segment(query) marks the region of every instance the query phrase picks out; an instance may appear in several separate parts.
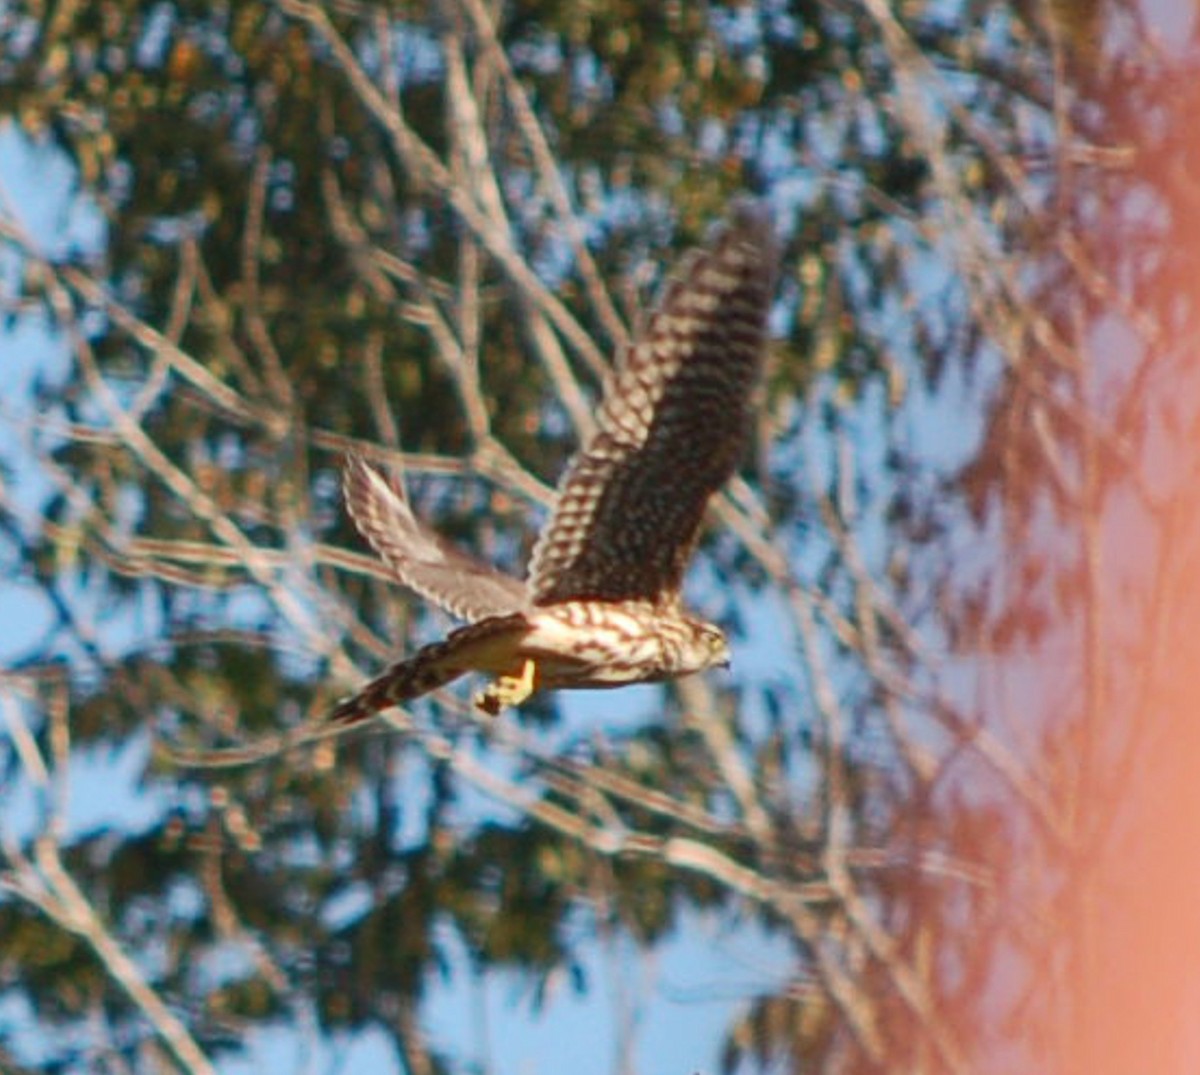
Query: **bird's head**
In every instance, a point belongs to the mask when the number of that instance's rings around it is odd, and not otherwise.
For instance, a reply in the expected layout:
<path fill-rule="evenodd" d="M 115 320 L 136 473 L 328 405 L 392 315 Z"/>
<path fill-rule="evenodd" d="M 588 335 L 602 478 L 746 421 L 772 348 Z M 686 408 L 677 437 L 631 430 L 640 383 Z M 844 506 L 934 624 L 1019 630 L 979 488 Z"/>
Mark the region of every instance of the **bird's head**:
<path fill-rule="evenodd" d="M 728 668 L 730 662 L 730 651 L 727 638 L 719 628 L 712 624 L 700 621 L 692 621 L 693 633 L 684 659 L 693 671 L 701 671 L 714 667 Z"/>

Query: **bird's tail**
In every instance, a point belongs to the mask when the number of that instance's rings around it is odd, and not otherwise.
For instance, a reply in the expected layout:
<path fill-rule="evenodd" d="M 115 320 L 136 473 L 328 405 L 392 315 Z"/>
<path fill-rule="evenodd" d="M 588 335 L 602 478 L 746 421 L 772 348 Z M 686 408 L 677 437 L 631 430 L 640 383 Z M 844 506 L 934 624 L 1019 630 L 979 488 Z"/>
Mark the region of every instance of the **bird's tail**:
<path fill-rule="evenodd" d="M 393 665 L 354 694 L 340 702 L 329 715 L 329 722 L 348 726 L 363 721 L 388 708 L 417 698 L 443 686 L 469 671 L 452 658 L 455 647 L 444 641 L 425 646 L 410 658 Z"/>

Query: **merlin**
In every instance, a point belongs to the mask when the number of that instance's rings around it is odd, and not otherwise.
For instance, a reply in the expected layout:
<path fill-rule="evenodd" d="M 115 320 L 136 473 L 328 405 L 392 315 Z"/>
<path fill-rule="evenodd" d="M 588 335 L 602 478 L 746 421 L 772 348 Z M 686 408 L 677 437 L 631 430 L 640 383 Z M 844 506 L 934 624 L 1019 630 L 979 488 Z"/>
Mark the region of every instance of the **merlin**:
<path fill-rule="evenodd" d="M 707 248 L 690 252 L 670 277 L 655 308 L 613 363 L 591 437 L 569 463 L 558 486 L 556 506 L 535 545 L 526 581 L 484 565 L 421 523 L 411 511 L 402 483 L 351 455 L 343 473 L 348 514 L 399 582 L 469 623 L 394 665 L 335 708 L 330 719 L 341 724 L 360 722 L 391 706 L 411 701 L 473 671 L 493 678 L 473 701 L 491 716 L 541 690 L 609 687 L 666 680 L 729 664 L 729 644 L 720 629 L 685 612 L 681 596 L 684 570 L 697 543 L 707 503 L 734 472 L 746 448 L 752 420 L 751 397 L 759 380 L 778 251 L 765 208 L 741 202 Z"/>

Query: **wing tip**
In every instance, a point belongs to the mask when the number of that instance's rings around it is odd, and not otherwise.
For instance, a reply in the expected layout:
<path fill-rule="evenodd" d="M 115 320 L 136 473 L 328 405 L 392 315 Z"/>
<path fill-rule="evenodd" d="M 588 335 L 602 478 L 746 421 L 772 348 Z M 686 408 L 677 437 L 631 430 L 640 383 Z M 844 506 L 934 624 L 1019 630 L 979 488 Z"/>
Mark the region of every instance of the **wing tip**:
<path fill-rule="evenodd" d="M 397 475 L 378 469 L 367 461 L 365 457 L 355 452 L 347 452 L 344 458 L 342 477 L 343 498 L 351 517 L 356 518 L 358 514 L 356 508 L 379 496 L 381 487 L 383 494 L 396 501 L 406 516 L 411 516 L 411 509 L 402 479 Z"/>
<path fill-rule="evenodd" d="M 725 217 L 723 227 L 727 230 L 756 234 L 758 236 L 774 238 L 774 216 L 768 203 L 762 198 L 745 193 L 734 198 Z"/>
<path fill-rule="evenodd" d="M 343 499 L 349 514 L 353 517 L 355 513 L 354 506 L 358 499 L 368 486 L 375 471 L 366 461 L 364 457 L 353 451 L 348 451 L 343 458 L 341 481 Z"/>
<path fill-rule="evenodd" d="M 771 281 L 777 276 L 781 251 L 772 209 L 764 199 L 748 195 L 741 195 L 733 201 L 713 241 L 714 248 L 736 245 L 751 248 L 759 259 L 766 263 Z"/>

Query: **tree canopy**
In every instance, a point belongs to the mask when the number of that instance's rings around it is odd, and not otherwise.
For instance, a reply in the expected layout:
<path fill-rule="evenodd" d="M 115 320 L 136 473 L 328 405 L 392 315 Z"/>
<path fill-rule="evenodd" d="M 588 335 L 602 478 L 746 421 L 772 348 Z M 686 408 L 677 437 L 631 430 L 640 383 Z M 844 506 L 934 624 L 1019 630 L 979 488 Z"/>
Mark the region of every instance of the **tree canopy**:
<path fill-rule="evenodd" d="M 522 1018 L 553 1020 L 556 990 L 599 1004 L 592 952 L 604 947 L 649 960 L 671 942 L 703 948 L 712 934 L 772 955 L 720 1008 L 723 1071 L 930 1072 L 1053 1070 L 1072 1032 L 1103 1051 L 1064 984 L 1084 972 L 1094 939 L 1084 907 L 1102 881 L 1079 865 L 1130 823 L 1107 796 L 1139 778 L 1155 724 L 1112 717 L 1154 711 L 1155 656 L 1174 636 L 1160 606 L 1115 597 L 1172 591 L 1192 564 L 1197 521 L 1174 510 L 1191 476 L 1197 373 L 1183 340 L 1196 331 L 1194 174 L 1195 18 L 1168 45 L 1135 7 L 1019 3 L 564 3 L 560 1 L 12 3 L 0 15 L 0 343 L 25 375 L 0 412 L 0 546 L 10 603 L 0 756 L 0 989 L 0 1065 L 22 1070 L 211 1070 L 273 1046 L 332 1066 L 341 1044 L 378 1033 L 410 1075 L 486 1068 L 502 1050 L 429 1032 L 430 995 L 512 975 L 529 987 Z M 775 212 L 784 253 L 753 453 L 712 509 L 688 596 L 736 640 L 732 674 L 581 698 L 546 696 L 494 721 L 471 711 L 466 691 L 448 690 L 353 735 L 307 735 L 335 700 L 447 623 L 392 583 L 345 518 L 337 475 L 347 450 L 403 471 L 421 517 L 483 558 L 520 574 L 564 462 L 589 429 L 603 375 L 677 258 L 749 191 Z M 48 221 L 32 186 L 16 198 L 4 161 L 71 177 Z M 604 1031 L 623 1070 L 635 1070 L 633 1015 Z M 1153 534 L 1152 561 L 1115 557 L 1128 530 Z M 624 1001 L 639 1010 L 669 1003 L 653 989 Z"/>

